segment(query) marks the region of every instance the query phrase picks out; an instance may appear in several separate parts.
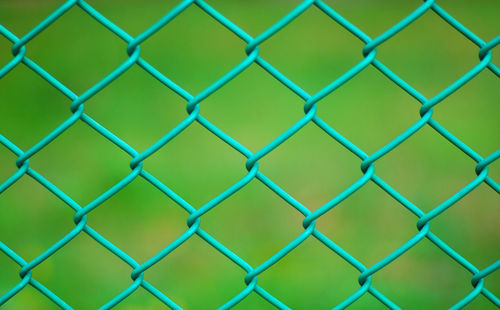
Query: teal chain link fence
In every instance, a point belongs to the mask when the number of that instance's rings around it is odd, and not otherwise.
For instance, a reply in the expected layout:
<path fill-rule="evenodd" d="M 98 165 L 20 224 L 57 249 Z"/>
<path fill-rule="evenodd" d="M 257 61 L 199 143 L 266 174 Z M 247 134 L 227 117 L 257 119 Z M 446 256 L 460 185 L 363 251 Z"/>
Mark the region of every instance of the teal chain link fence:
<path fill-rule="evenodd" d="M 338 305 L 330 305 L 335 309 L 343 309 L 354 303 L 365 294 L 370 294 L 388 308 L 399 309 L 398 305 L 372 284 L 372 276 L 391 263 L 422 240 L 427 239 L 472 274 L 470 292 L 465 296 L 458 296 L 453 309 L 463 308 L 481 294 L 495 306 L 500 307 L 500 299 L 485 287 L 485 278 L 500 268 L 500 259 L 485 268 L 476 267 L 454 250 L 431 231 L 430 225 L 433 220 L 484 182 L 500 195 L 500 185 L 488 175 L 488 166 L 500 157 L 500 149 L 493 153 L 480 155 L 453 135 L 433 118 L 433 108 L 485 69 L 500 77 L 500 69 L 492 61 L 492 49 L 500 43 L 500 35 L 487 42 L 474 34 L 432 0 L 425 1 L 413 12 L 378 37 L 372 39 L 321 0 L 305 0 L 275 24 L 254 38 L 202 0 L 184 0 L 138 36 L 132 37 L 83 0 L 70 0 L 63 4 L 21 38 L 0 24 L 0 34 L 12 42 L 12 59 L 0 69 L 0 77 L 4 77 L 16 66 L 26 66 L 71 100 L 71 115 L 48 135 L 27 150 L 21 149 L 1 134 L 0 143 L 17 156 L 17 171 L 0 184 L 0 195 L 26 174 L 74 210 L 74 228 L 32 261 L 27 261 L 0 240 L 0 250 L 20 266 L 20 281 L 0 298 L 1 306 L 26 287 L 32 286 L 62 309 L 73 309 L 70 305 L 33 277 L 33 270 L 80 234 L 86 234 L 131 267 L 131 282 L 127 288 L 103 305 L 101 309 L 110 309 L 128 297 L 141 287 L 171 309 L 182 309 L 179 305 L 146 280 L 144 276 L 148 269 L 163 259 L 196 234 L 247 273 L 243 280 L 246 288 L 219 308 L 228 310 L 254 292 L 278 309 L 289 309 L 285 302 L 275 297 L 258 284 L 258 277 L 308 238 L 315 238 L 359 271 L 359 289 Z M 247 44 L 245 50 L 247 57 L 231 70 L 204 90 L 195 95 L 189 93 L 167 77 L 141 57 L 140 45 L 190 6 L 197 6 Z M 372 154 L 366 153 L 337 132 L 317 115 L 317 103 L 369 66 L 373 66 L 409 95 L 420 102 L 420 119 L 390 142 Z M 265 147 L 253 153 L 202 116 L 200 103 L 246 69 L 254 62 L 304 101 L 304 116 Z M 309 94 L 281 73 L 259 55 L 259 46 L 312 6 L 316 7 L 332 20 L 365 44 L 362 50 L 363 60 L 315 94 Z M 313 212 L 296 200 L 259 170 L 259 161 L 311 121 L 360 160 L 363 176 L 338 195 Z M 258 266 L 252 266 L 203 230 L 200 223 L 203 215 L 215 208 L 224 200 L 248 184 L 253 178 L 258 180 L 303 215 L 303 232 L 291 242 Z M 82 10 L 128 44 L 128 59 L 91 88 L 78 96 L 26 55 L 27 43 L 72 8 Z M 428 12 L 432 11 L 478 47 L 478 62 L 468 72 L 432 98 L 426 98 L 377 59 L 377 47 Z M 133 66 L 138 66 L 185 100 L 187 115 L 183 121 L 143 152 L 138 152 L 85 113 L 84 103 Z M 429 126 L 476 162 L 475 179 L 445 201 L 426 213 L 394 189 L 375 173 L 375 163 L 425 126 Z M 143 168 L 143 161 L 163 147 L 195 121 L 247 158 L 245 165 L 248 172 L 243 178 L 201 207 L 194 207 Z M 145 262 L 141 264 L 101 235 L 87 224 L 88 216 L 105 201 L 137 178 L 142 178 L 168 196 L 189 214 L 186 232 Z M 83 122 L 130 156 L 130 174 L 87 205 L 80 205 L 30 166 L 29 159 L 77 122 Z M 316 229 L 316 220 L 368 183 L 372 182 L 415 216 L 416 228 L 414 236 L 394 251 L 372 266 L 366 266 Z"/>

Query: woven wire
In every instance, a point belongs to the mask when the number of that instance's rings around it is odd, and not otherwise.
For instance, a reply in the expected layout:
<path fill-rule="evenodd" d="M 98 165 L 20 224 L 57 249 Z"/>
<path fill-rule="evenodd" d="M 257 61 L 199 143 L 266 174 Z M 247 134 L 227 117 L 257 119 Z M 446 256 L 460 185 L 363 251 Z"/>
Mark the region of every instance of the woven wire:
<path fill-rule="evenodd" d="M 487 43 L 461 24 L 432 0 L 426 1 L 410 14 L 378 37 L 372 39 L 321 0 L 308 0 L 301 3 L 275 24 L 254 38 L 226 18 L 203 0 L 186 0 L 181 2 L 149 28 L 134 38 L 114 24 L 83 0 L 71 0 L 64 3 L 24 36 L 20 38 L 0 24 L 0 34 L 12 42 L 12 59 L 0 69 L 0 78 L 22 63 L 71 100 L 71 115 L 49 134 L 27 150 L 23 150 L 0 134 L 0 143 L 17 156 L 17 171 L 0 184 L 0 194 L 25 175 L 30 176 L 73 210 L 75 227 L 36 258 L 28 262 L 0 241 L 0 250 L 20 266 L 21 281 L 0 297 L 1 306 L 29 284 L 62 309 L 73 308 L 33 277 L 33 269 L 81 233 L 88 235 L 131 267 L 131 285 L 100 308 L 111 309 L 141 287 L 172 309 L 183 309 L 144 278 L 144 272 L 166 257 L 195 234 L 200 237 L 247 273 L 244 280 L 247 287 L 219 308 L 229 309 L 254 292 L 279 309 L 290 309 L 285 303 L 273 296 L 258 284 L 258 276 L 280 260 L 308 238 L 315 238 L 350 264 L 360 272 L 358 280 L 360 287 L 339 305 L 332 305 L 333 309 L 343 309 L 368 293 L 390 309 L 401 308 L 372 285 L 372 275 L 388 265 L 425 238 L 471 273 L 471 291 L 457 301 L 450 309 L 463 308 L 481 294 L 499 308 L 500 299 L 486 288 L 484 278 L 500 268 L 500 259 L 483 269 L 477 268 L 430 231 L 430 222 L 484 182 L 500 195 L 500 185 L 488 176 L 488 165 L 500 158 L 500 149 L 484 157 L 481 156 L 432 118 L 433 108 L 485 69 L 500 77 L 500 69 L 492 61 L 492 49 L 500 43 L 500 34 Z M 231 70 L 197 95 L 192 95 L 161 73 L 140 56 L 140 44 L 164 27 L 191 5 L 195 5 L 247 43 L 245 50 L 247 57 Z M 246 69 L 255 62 L 304 101 L 304 116 L 262 149 L 253 153 L 207 120 L 200 114 L 200 103 Z M 317 115 L 317 102 L 343 85 L 369 66 L 373 66 L 412 97 L 421 103 L 419 120 L 383 147 L 369 155 L 338 133 Z M 307 93 L 259 56 L 259 46 L 312 6 L 316 7 L 347 31 L 365 43 L 362 60 L 324 88 L 314 94 Z M 311 122 L 360 159 L 363 176 L 338 195 L 313 212 L 293 198 L 259 170 L 258 161 Z M 202 216 L 253 180 L 257 179 L 291 206 L 303 214 L 303 232 L 292 241 L 260 265 L 253 267 L 204 231 L 200 226 Z M 121 39 L 128 43 L 126 60 L 99 82 L 78 96 L 26 56 L 26 44 L 73 7 L 78 7 Z M 479 48 L 479 62 L 464 75 L 433 97 L 428 99 L 398 76 L 376 58 L 377 47 L 419 18 L 431 10 Z M 84 103 L 134 65 L 139 66 L 186 101 L 186 118 L 141 154 L 98 123 L 84 112 Z M 395 190 L 375 173 L 374 163 L 425 126 L 429 126 L 476 162 L 475 171 L 477 177 L 452 196 L 426 213 Z M 247 158 L 245 165 L 248 172 L 244 177 L 201 207 L 195 208 L 143 168 L 143 161 L 165 145 L 195 121 Z M 145 262 L 140 264 L 89 226 L 87 222 L 88 214 L 136 178 L 142 178 L 169 197 L 188 213 L 187 229 L 182 235 Z M 315 228 L 315 221 L 362 187 L 371 181 L 417 217 L 415 235 L 390 254 L 372 266 L 364 265 Z M 124 178 L 88 204 L 82 206 L 29 166 L 29 159 L 79 120 L 85 123 L 129 155 L 131 172 Z"/>

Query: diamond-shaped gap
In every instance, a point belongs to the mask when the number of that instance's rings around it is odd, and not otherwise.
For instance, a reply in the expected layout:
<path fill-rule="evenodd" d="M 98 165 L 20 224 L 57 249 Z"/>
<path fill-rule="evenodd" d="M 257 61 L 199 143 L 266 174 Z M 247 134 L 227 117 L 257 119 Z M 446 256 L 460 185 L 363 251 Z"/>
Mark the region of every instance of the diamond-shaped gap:
<path fill-rule="evenodd" d="M 326 4 L 366 34 L 373 38 L 379 36 L 419 7 L 424 3 L 417 1 L 380 1 L 360 0 L 356 1 L 344 0 L 323 0 Z"/>
<path fill-rule="evenodd" d="M 54 77 L 77 94 L 81 94 L 105 77 L 127 59 L 126 48 L 126 43 L 113 33 L 107 29 L 81 9 L 77 7 L 73 7 L 27 44 L 27 50 L 26 54 Z"/>
<path fill-rule="evenodd" d="M 150 0 L 147 5 L 142 5 L 138 2 L 134 1 L 106 1 L 90 0 L 86 2 L 116 25 L 134 37 L 141 33 L 179 4 L 174 1 Z"/>
<path fill-rule="evenodd" d="M 500 106 L 497 104 L 500 97 L 500 90 L 498 86 L 499 78 L 490 71 L 486 69 L 446 99 L 434 107 L 435 112 L 433 117 L 444 127 L 463 142 L 473 149 L 479 154 L 484 157 L 492 153 L 498 149 L 500 138 L 500 122 L 498 121 L 500 113 Z"/>
<path fill-rule="evenodd" d="M 196 122 L 189 126 L 182 132 L 144 162 L 144 168 L 193 206 L 197 208 L 206 203 L 240 180 L 248 173 L 245 167 L 246 158 Z"/>
<path fill-rule="evenodd" d="M 495 304 L 481 294 L 479 294 L 476 298 L 465 307 L 463 309 L 469 310 L 480 309 L 498 309 Z M 494 295 L 498 296 L 498 293 Z"/>
<path fill-rule="evenodd" d="M 106 128 L 133 147 L 138 151 L 145 150 L 187 117 L 185 100 L 173 92 L 144 70 L 138 66 L 134 66 L 108 86 L 85 103 L 86 113 Z"/>
<path fill-rule="evenodd" d="M 500 215 L 500 195 L 487 185 L 483 183 L 447 210 L 445 214 L 438 216 L 432 220 L 432 231 L 456 251 L 481 270 L 496 261 L 500 256 L 500 250 L 497 245 L 500 244 L 500 232 L 498 228 L 498 219 Z M 499 280 L 496 284 L 500 284 Z"/>
<path fill-rule="evenodd" d="M 4 309 L 30 309 L 45 310 L 58 309 L 59 307 L 55 304 L 48 298 L 42 293 L 33 287 L 28 284 L 28 285 L 2 305 Z"/>
<path fill-rule="evenodd" d="M 30 177 L 25 175 L 0 195 L 0 240 L 28 262 L 35 258 L 69 232 L 74 226 L 73 219 L 74 211 L 56 196 Z"/>
<path fill-rule="evenodd" d="M 245 42 L 199 8 L 195 6 L 190 6 L 158 32 L 141 44 L 141 54 L 149 63 L 176 83 L 194 95 L 206 88 L 232 69 L 247 56 L 244 52 Z"/>
<path fill-rule="evenodd" d="M 131 172 L 129 165 L 130 156 L 86 124 L 78 120 L 57 138 L 33 156 L 30 160 L 30 166 L 43 175 L 61 190 L 82 206 L 86 205 L 120 181 Z"/>
<path fill-rule="evenodd" d="M 241 268 L 215 249 L 201 238 L 195 235 L 186 241 L 179 247 L 145 272 L 145 279 L 184 309 L 216 309 L 231 299 L 245 288 L 244 279 L 245 273 Z"/>
<path fill-rule="evenodd" d="M 264 42 L 261 47 L 261 56 L 282 73 L 299 86 L 312 94 L 320 90 L 357 64 L 362 59 L 361 50 L 364 44 L 334 21 L 319 9 L 313 6 L 308 9 L 283 29 Z"/>
<path fill-rule="evenodd" d="M 371 310 L 380 310 L 387 309 L 387 307 L 380 301 L 368 292 L 367 292 L 355 302 L 348 307 L 349 309 L 358 310 L 370 309 Z M 391 300 L 391 296 L 385 296 L 387 297 Z"/>
<path fill-rule="evenodd" d="M 420 107 L 419 103 L 371 65 L 359 73 L 348 82 L 318 103 L 318 114 L 322 119 L 346 138 L 367 153 L 374 152 L 384 145 L 388 143 L 420 119 L 418 111 Z"/>
<path fill-rule="evenodd" d="M 293 309 L 330 309 L 347 298 L 359 288 L 357 280 L 359 272 L 339 256 L 313 237 L 310 237 L 270 268 L 258 276 L 258 283 L 272 295 L 280 300 Z"/>
<path fill-rule="evenodd" d="M 0 296 L 2 296 L 6 293 L 16 285 L 22 280 L 19 275 L 19 271 L 22 267 L 8 256 L 2 252 L 0 255 L 0 270 L 2 270 L 2 281 L 0 281 Z M 0 241 L 5 243 L 2 237 Z"/>
<path fill-rule="evenodd" d="M 141 264 L 155 255 L 187 230 L 186 221 L 189 214 L 147 181 L 139 177 L 122 190 L 113 196 L 92 212 L 88 219 L 90 225 L 103 236 L 123 250 Z"/>
<path fill-rule="evenodd" d="M 419 219 L 376 185 L 370 181 L 355 192 L 345 200 L 325 214 L 317 219 L 317 229 L 330 238 L 350 254 L 366 266 L 371 266 L 394 251 L 414 236 L 418 232 L 414 223 Z"/>
<path fill-rule="evenodd" d="M 314 124 L 310 123 L 274 150 L 259 161 L 259 169 L 275 183 L 304 205 L 311 210 L 315 210 L 330 200 L 361 177 L 362 175 L 360 168 L 361 160 L 324 132 Z"/>
<path fill-rule="evenodd" d="M 500 21 L 497 16 L 496 12 L 500 11 L 500 3 L 495 1 L 473 2 L 470 3 L 462 1 L 446 0 L 440 0 L 439 6 L 479 37 L 486 41 L 491 39 L 498 35 L 498 29 L 500 29 Z"/>
<path fill-rule="evenodd" d="M 35 278 L 51 289 L 53 293 L 57 295 L 75 309 L 95 309 L 103 305 L 132 284 L 130 276 L 132 268 L 85 233 L 81 232 L 70 242 L 34 269 L 33 274 Z M 41 273 L 45 273 L 44 277 L 37 276 Z"/>
<path fill-rule="evenodd" d="M 261 296 L 254 292 L 252 292 L 244 299 L 236 305 L 233 309 L 240 310 L 249 309 L 270 310 L 276 309 L 276 307 L 263 298 Z"/>
<path fill-rule="evenodd" d="M 72 115 L 69 108 L 71 101 L 60 92 L 45 81 L 30 69 L 22 64 L 20 64 L 1 79 L 0 86 L 0 133 L 25 151 L 47 135 L 66 119 Z M 30 91 L 25 91 L 28 86 Z"/>
<path fill-rule="evenodd" d="M 1 184 L 5 181 L 11 176 L 18 170 L 15 163 L 17 158 L 17 156 L 8 149 L 2 145 L 1 147 L 0 145 L 0 162 L 2 166 L 0 170 L 0 184 Z"/>
<path fill-rule="evenodd" d="M 423 239 L 408 251 L 391 263 L 372 275 L 372 284 L 399 306 L 403 309 L 448 309 L 469 293 L 473 288 L 471 284 L 471 274 L 463 267 L 452 259 L 427 239 Z"/>
<path fill-rule="evenodd" d="M 252 64 L 249 68 L 204 101 L 201 106 L 203 115 L 211 122 L 252 151 L 257 151 L 284 132 L 304 115 L 303 109 L 304 101 L 256 64 Z"/>
<path fill-rule="evenodd" d="M 255 37 L 273 25 L 291 11 L 303 1 L 297 0 L 280 1 L 279 3 L 262 1 L 232 1 L 219 0 L 215 1 L 210 1 L 209 4 L 226 17 L 249 34 Z M 258 15 L 258 19 L 254 17 Z"/>
<path fill-rule="evenodd" d="M 488 165 L 488 176 L 494 180 L 495 180 L 495 182 L 500 184 L 500 161 L 498 158 L 497 160 L 493 162 Z"/>
<path fill-rule="evenodd" d="M 155 296 L 140 286 L 135 292 L 130 295 L 113 308 L 117 310 L 125 310 L 146 309 L 169 309 L 164 303 Z"/>
<path fill-rule="evenodd" d="M 252 180 L 250 183 L 202 217 L 202 227 L 209 233 L 236 254 L 253 266 L 259 265 L 291 242 L 303 232 L 302 221 L 304 216 L 258 180 Z"/>
<path fill-rule="evenodd" d="M 14 33 L 17 37 L 21 37 L 24 35 L 41 22 L 62 4 L 58 1 L 0 1 L 0 20 L 2 21 L 2 25 Z"/>
<path fill-rule="evenodd" d="M 477 46 L 448 24 L 434 12 L 429 11 L 377 48 L 377 58 L 395 73 L 417 90 L 429 98 L 436 95 L 469 71 L 479 62 Z"/>
<path fill-rule="evenodd" d="M 0 35 L 0 68 L 2 68 L 14 57 L 11 52 L 11 49 L 13 44 L 6 38 L 2 35 Z"/>
<path fill-rule="evenodd" d="M 393 150 L 375 162 L 376 172 L 384 181 L 423 211 L 428 212 L 449 198 L 473 180 L 477 176 L 474 171 L 476 163 L 469 157 L 429 126 L 426 125 Z"/>

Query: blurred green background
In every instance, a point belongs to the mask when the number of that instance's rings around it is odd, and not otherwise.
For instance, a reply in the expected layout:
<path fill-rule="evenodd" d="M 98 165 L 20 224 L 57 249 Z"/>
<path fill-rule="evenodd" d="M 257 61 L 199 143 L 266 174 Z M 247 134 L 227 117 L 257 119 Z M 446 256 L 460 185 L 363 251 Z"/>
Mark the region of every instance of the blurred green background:
<path fill-rule="evenodd" d="M 194 96 L 243 60 L 245 43 L 194 5 L 141 45 L 141 57 Z M 202 115 L 255 153 L 303 116 L 303 101 L 255 64 L 200 104 Z M 419 104 L 374 68 L 369 67 L 318 104 L 318 116 L 370 155 L 419 119 Z M 260 55 L 310 94 L 314 94 L 362 59 L 363 44 L 313 6 L 280 32 L 260 46 Z M 203 216 L 201 225 L 205 230 L 255 268 L 301 233 L 303 216 L 256 180 Z M 84 92 L 126 59 L 126 44 L 76 6 L 27 44 L 27 55 L 78 95 Z M 360 160 L 311 123 L 258 163 L 264 174 L 313 211 L 361 177 Z M 433 13 L 429 12 L 377 49 L 377 58 L 424 95 L 431 98 L 478 63 L 478 48 Z M 148 147 L 186 117 L 184 101 L 136 65 L 84 104 L 86 113 L 140 152 Z M 424 128 L 376 163 L 376 174 L 425 211 L 431 210 L 475 178 L 475 163 L 429 127 Z M 140 177 L 88 215 L 89 225 L 141 264 L 186 231 L 187 213 Z M 201 206 L 245 175 L 245 158 L 198 124 L 194 124 L 143 163 L 145 168 L 195 207 Z M 374 264 L 415 235 L 417 218 L 371 182 L 317 221 L 317 228 L 368 267 Z M 80 121 L 29 160 L 30 166 L 84 206 L 128 174 L 130 157 Z M 311 237 L 282 260 L 258 277 L 259 285 L 293 309 L 330 309 L 358 289 L 358 271 Z M 215 309 L 244 289 L 244 272 L 196 235 L 145 273 L 145 278 L 185 309 Z M 96 309 L 130 285 L 131 268 L 83 233 L 32 271 L 34 277 L 76 309 Z M 471 274 L 425 239 L 408 252 L 372 277 L 374 286 L 404 309 L 442 309 L 450 307 L 471 291 Z M 0 195 L 0 240 L 29 262 L 74 228 L 72 210 L 27 175 Z M 0 133 L 26 151 L 70 115 L 69 100 L 22 64 L 0 80 Z M 432 222 L 431 231 L 481 270 L 500 258 L 499 195 L 484 183 Z M 483 157 L 498 149 L 500 140 L 500 90 L 497 76 L 486 70 L 435 108 L 434 118 Z M 324 1 L 371 37 L 379 35 L 420 5 L 420 0 L 340 1 Z M 212 6 L 252 36 L 258 36 L 301 1 L 252 1 L 206 0 Z M 170 10 L 179 1 L 107 1 L 88 0 L 89 4 L 134 37 Z M 436 2 L 486 42 L 500 33 L 499 0 L 464 1 L 448 0 Z M 52 12 L 62 1 L 0 1 L 0 23 L 20 38 Z M 57 307 L 29 285 L 4 305 L 3 309 L 52 309 Z M 19 282 L 19 266 L 0 252 L 0 296 Z M 120 309 L 157 309 L 163 305 L 141 288 L 115 308 Z M 0 183 L 16 171 L 14 154 L 0 146 Z M 253 293 L 234 309 L 273 309 L 261 297 Z M 353 305 L 352 309 L 384 309 L 383 305 L 367 294 Z M 0 41 L 0 67 L 11 59 L 11 43 L 2 37 Z M 488 276 L 485 287 L 500 297 L 500 271 Z M 494 309 L 494 305 L 480 295 L 467 309 Z M 489 166 L 490 176 L 500 182 L 500 161 Z M 498 47 L 492 57 L 500 65 Z"/>

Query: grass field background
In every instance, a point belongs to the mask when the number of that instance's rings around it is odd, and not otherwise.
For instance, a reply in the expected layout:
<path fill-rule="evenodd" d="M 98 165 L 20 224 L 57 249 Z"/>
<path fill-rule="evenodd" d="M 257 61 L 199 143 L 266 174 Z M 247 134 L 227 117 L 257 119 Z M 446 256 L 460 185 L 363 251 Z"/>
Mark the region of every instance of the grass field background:
<path fill-rule="evenodd" d="M 245 43 L 194 5 L 141 45 L 141 57 L 194 96 L 244 59 Z M 246 71 L 201 103 L 201 115 L 255 153 L 303 116 L 303 101 L 254 63 Z M 318 113 L 327 123 L 370 155 L 419 120 L 419 103 L 370 66 L 345 85 L 318 103 Z M 259 47 L 261 56 L 307 92 L 314 94 L 361 60 L 363 44 L 314 6 Z M 313 211 L 361 178 L 360 160 L 311 123 L 304 128 L 259 162 L 260 171 Z M 301 233 L 303 216 L 255 179 L 251 183 L 203 216 L 201 227 L 255 268 Z M 76 6 L 27 44 L 27 55 L 76 94 L 82 93 L 127 59 L 126 44 Z M 431 98 L 477 64 L 479 48 L 430 11 L 377 49 L 377 58 L 424 95 Z M 86 113 L 140 152 L 146 149 L 186 117 L 185 102 L 139 67 L 135 66 L 84 104 Z M 146 169 L 197 209 L 246 175 L 245 158 L 196 122 L 143 163 Z M 475 178 L 475 163 L 428 126 L 376 163 L 376 174 L 423 210 L 428 212 Z M 143 179 L 138 179 L 89 214 L 88 224 L 140 263 L 144 262 L 186 231 L 187 213 Z M 317 228 L 368 267 L 376 263 L 416 234 L 416 217 L 371 182 L 316 221 Z M 30 166 L 84 206 L 128 174 L 130 157 L 80 121 L 30 159 Z M 330 309 L 358 289 L 358 271 L 311 237 L 281 261 L 258 277 L 259 285 L 293 309 Z M 244 289 L 244 272 L 196 235 L 145 273 L 144 277 L 184 309 L 215 309 Z M 76 309 L 96 309 L 130 285 L 131 268 L 83 233 L 33 270 L 33 276 Z M 425 239 L 373 277 L 373 285 L 404 309 L 442 309 L 450 307 L 472 290 L 470 273 Z M 0 240 L 29 262 L 74 228 L 72 210 L 30 177 L 24 176 L 0 196 Z M 71 115 L 69 100 L 21 63 L 0 81 L 0 133 L 26 151 Z M 500 258 L 499 194 L 483 184 L 432 222 L 430 230 L 481 270 Z M 484 158 L 498 149 L 500 140 L 499 78 L 487 69 L 435 108 L 434 118 Z M 370 36 L 375 38 L 422 4 L 418 1 L 341 1 L 324 1 Z M 254 38 L 280 19 L 301 1 L 206 1 Z M 177 1 L 87 1 L 91 5 L 132 36 L 138 35 L 176 5 Z M 500 33 L 500 1 L 446 1 L 436 2 L 486 42 Z M 4 1 L 0 1 L 0 23 L 20 38 L 63 2 L 59 1 Z M 29 285 L 4 305 L 4 309 L 52 309 L 56 306 Z M 0 296 L 19 282 L 19 266 L 0 252 Z M 115 308 L 120 309 L 158 309 L 162 304 L 141 288 Z M 2 146 L 0 150 L 0 183 L 16 171 L 15 156 Z M 234 309 L 273 309 L 259 296 L 253 293 Z M 384 309 L 383 305 L 367 294 L 353 305 L 353 309 Z M 11 59 L 11 43 L 2 37 L 0 41 L 0 67 Z M 486 287 L 500 297 L 499 270 L 486 278 Z M 479 296 L 468 309 L 495 309 L 486 298 Z M 490 165 L 489 176 L 500 182 L 500 161 Z M 500 65 L 498 47 L 493 53 L 493 61 Z"/>

